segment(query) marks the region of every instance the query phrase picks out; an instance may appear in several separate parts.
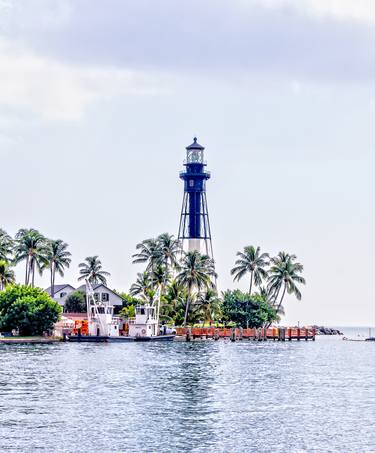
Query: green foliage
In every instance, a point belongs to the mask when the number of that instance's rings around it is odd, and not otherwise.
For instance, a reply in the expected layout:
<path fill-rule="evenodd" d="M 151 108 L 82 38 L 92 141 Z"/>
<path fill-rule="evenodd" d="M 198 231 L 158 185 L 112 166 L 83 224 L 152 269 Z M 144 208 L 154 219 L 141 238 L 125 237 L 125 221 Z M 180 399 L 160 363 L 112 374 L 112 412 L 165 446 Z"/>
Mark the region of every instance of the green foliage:
<path fill-rule="evenodd" d="M 64 307 L 64 312 L 69 313 L 83 313 L 87 311 L 87 305 L 85 293 L 81 291 L 74 291 L 67 296 Z"/>
<path fill-rule="evenodd" d="M 71 261 L 71 254 L 68 250 L 67 252 L 68 244 L 59 239 L 57 240 L 49 240 L 47 244 L 46 255 L 46 262 L 43 266 L 43 270 L 48 267 L 50 270 L 51 296 L 53 298 L 55 293 L 54 289 L 55 285 L 55 281 L 56 271 L 63 278 L 65 267 L 69 268 Z"/>
<path fill-rule="evenodd" d="M 15 239 L 14 255 L 15 254 L 14 260 L 15 264 L 25 261 L 26 262 L 25 277 L 25 285 L 30 284 L 34 287 L 35 275 L 35 270 L 37 270 L 41 276 L 44 267 L 47 263 L 48 240 L 37 230 L 33 229 L 23 229 L 18 230 Z"/>
<path fill-rule="evenodd" d="M 197 251 L 184 253 L 180 265 L 180 271 L 176 278 L 177 283 L 186 288 L 188 294 L 185 311 L 184 322 L 184 326 L 187 323 L 194 290 L 199 294 L 203 291 L 215 286 L 212 279 L 217 277 L 213 260 L 208 255 L 202 255 Z"/>
<path fill-rule="evenodd" d="M 258 328 L 270 323 L 276 319 L 276 310 L 268 304 L 262 296 L 258 295 L 251 295 L 247 293 L 244 293 L 239 290 L 227 290 L 223 295 L 223 314 L 226 319 L 235 323 L 236 325 L 244 327 Z"/>
<path fill-rule="evenodd" d="M 255 284 L 255 286 L 260 286 L 263 280 L 267 279 L 267 272 L 265 269 L 269 263 L 269 255 L 266 253 L 260 253 L 260 247 L 246 246 L 243 252 L 237 252 L 238 258 L 235 263 L 235 267 L 231 271 L 231 275 L 235 276 L 234 277 L 234 281 L 238 281 L 244 276 L 248 273 L 250 273 L 250 283 L 249 292 L 251 295 L 252 291 L 253 281 Z"/>
<path fill-rule="evenodd" d="M 199 321 L 201 320 L 205 324 L 211 324 L 216 321 L 220 319 L 222 315 L 222 301 L 218 296 L 216 290 L 208 288 L 205 292 L 198 294 L 198 295 L 193 303 L 193 312 L 195 316 Z"/>
<path fill-rule="evenodd" d="M 127 293 L 114 290 L 122 299 L 122 307 L 115 306 L 114 311 L 114 313 L 119 315 L 120 317 L 127 318 L 131 318 L 135 316 L 135 308 L 138 304 L 139 305 L 143 303 L 138 299 Z"/>
<path fill-rule="evenodd" d="M 7 261 L 3 260 L 0 260 L 0 291 L 2 291 L 7 285 L 15 283 L 15 276 L 14 272 L 10 267 Z"/>
<path fill-rule="evenodd" d="M 0 260 L 7 261 L 7 262 L 11 261 L 11 257 L 13 252 L 13 241 L 11 237 L 6 233 L 6 231 L 1 228 L 0 229 Z"/>
<path fill-rule="evenodd" d="M 9 331 L 14 329 L 19 330 L 20 335 L 27 336 L 36 335 L 40 335 L 45 331 L 50 331 L 53 327 L 54 323 L 58 321 L 61 311 L 61 307 L 40 288 L 34 288 L 22 285 L 16 285 L 12 286 L 8 286 L 4 291 L 0 293 L 0 330 Z"/>
<path fill-rule="evenodd" d="M 107 283 L 106 277 L 110 277 L 110 274 L 102 269 L 102 264 L 98 256 L 93 256 L 85 258 L 85 262 L 79 263 L 80 272 L 80 276 L 78 279 L 79 281 L 87 278 L 91 284 L 98 284 L 100 283 L 106 285 Z"/>
<path fill-rule="evenodd" d="M 119 313 L 119 316 L 123 318 L 131 318 L 135 317 L 135 305 L 130 305 L 122 308 Z"/>

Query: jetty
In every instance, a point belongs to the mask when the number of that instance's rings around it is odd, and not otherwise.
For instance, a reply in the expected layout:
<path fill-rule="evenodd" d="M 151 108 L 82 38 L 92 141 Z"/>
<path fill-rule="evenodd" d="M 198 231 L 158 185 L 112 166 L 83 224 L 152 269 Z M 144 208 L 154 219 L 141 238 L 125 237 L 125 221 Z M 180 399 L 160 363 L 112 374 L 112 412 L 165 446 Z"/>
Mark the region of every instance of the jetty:
<path fill-rule="evenodd" d="M 231 328 L 199 327 L 197 328 L 176 328 L 177 339 L 185 339 L 186 341 L 190 341 L 198 339 L 211 339 L 215 340 L 224 339 L 229 339 L 232 341 L 242 340 L 265 341 L 290 341 L 294 340 L 299 341 L 303 340 L 307 341 L 310 340 L 315 341 L 316 333 L 315 328 L 303 327 L 305 328 L 286 328 L 282 327 L 260 328 Z"/>

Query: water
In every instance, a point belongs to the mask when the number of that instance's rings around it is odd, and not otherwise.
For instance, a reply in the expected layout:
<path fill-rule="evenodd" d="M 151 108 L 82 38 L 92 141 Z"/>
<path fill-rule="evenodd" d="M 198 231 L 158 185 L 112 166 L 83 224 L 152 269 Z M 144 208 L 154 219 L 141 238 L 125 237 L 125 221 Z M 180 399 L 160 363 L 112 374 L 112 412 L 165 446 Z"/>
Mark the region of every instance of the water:
<path fill-rule="evenodd" d="M 319 337 L 316 342 L 256 343 L 248 342 L 154 343 L 23 345 L 0 346 L 0 451 L 13 452 L 242 452 L 375 452 L 375 343 L 346 342 L 337 337 Z"/>

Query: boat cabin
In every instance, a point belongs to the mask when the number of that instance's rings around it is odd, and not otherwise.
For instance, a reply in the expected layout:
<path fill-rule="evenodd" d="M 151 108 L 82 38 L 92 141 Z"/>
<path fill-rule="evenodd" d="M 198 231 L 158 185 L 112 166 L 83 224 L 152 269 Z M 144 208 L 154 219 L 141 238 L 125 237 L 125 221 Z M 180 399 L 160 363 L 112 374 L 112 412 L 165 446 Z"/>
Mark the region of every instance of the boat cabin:
<path fill-rule="evenodd" d="M 156 336 L 159 334 L 158 329 L 158 322 L 156 312 L 156 307 L 146 304 L 147 305 L 137 306 L 135 312 L 135 319 L 130 321 L 129 322 L 129 336 L 140 337 L 147 337 Z"/>

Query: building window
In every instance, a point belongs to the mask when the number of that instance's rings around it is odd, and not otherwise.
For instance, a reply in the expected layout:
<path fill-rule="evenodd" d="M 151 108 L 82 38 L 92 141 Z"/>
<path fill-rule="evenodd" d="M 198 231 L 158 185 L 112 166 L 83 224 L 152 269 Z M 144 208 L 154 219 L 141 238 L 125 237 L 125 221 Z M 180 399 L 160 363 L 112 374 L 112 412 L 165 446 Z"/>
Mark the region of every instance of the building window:
<path fill-rule="evenodd" d="M 103 302 L 108 302 L 109 300 L 109 294 L 107 293 L 102 293 L 101 297 Z"/>
<path fill-rule="evenodd" d="M 99 293 L 94 293 L 94 300 L 97 302 L 100 300 Z"/>
<path fill-rule="evenodd" d="M 66 296 L 68 294 L 65 292 L 61 292 L 60 294 L 60 298 L 62 298 Z"/>
<path fill-rule="evenodd" d="M 194 187 L 194 180 L 189 180 L 189 185 L 190 187 Z"/>

